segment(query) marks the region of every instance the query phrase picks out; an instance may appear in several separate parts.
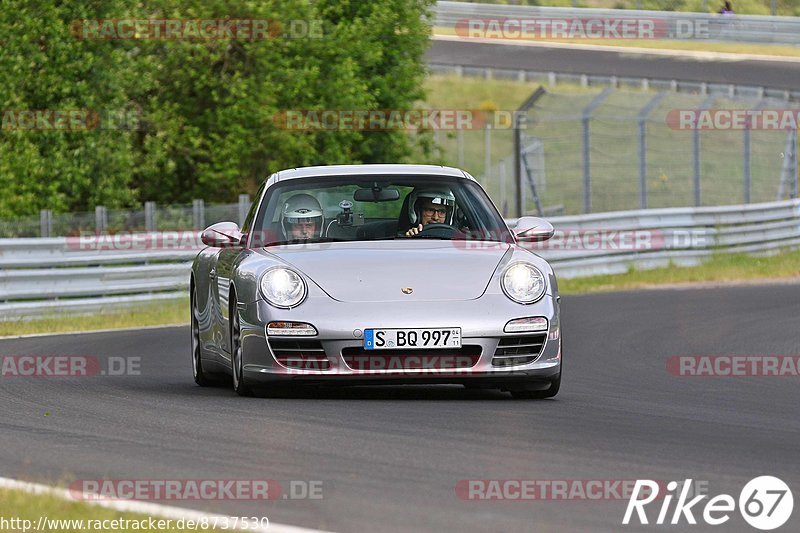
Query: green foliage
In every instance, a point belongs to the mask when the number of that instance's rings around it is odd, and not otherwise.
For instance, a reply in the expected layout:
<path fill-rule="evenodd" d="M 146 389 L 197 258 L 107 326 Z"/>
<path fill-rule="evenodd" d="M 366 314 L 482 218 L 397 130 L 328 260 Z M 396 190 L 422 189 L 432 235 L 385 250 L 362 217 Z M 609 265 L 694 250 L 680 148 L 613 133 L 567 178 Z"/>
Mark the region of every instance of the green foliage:
<path fill-rule="evenodd" d="M 69 32 L 69 20 L 89 16 L 104 17 L 110 12 L 121 13 L 117 2 L 108 2 L 102 10 L 91 10 L 75 2 L 72 8 L 57 2 L 42 2 L 36 9 L 24 2 L 14 2 L 14 7 L 0 9 L 0 109 L 18 116 L 18 112 L 26 110 L 63 110 L 121 108 L 127 100 L 124 73 L 128 60 L 125 51 L 100 41 L 78 41 Z M 134 193 L 127 188 L 135 157 L 129 132 L 42 131 L 4 129 L 0 142 L 0 214 L 25 214 L 45 207 L 66 210 L 96 203 L 115 205 L 131 201 Z"/>
<path fill-rule="evenodd" d="M 85 109 L 137 117 L 120 130 L 104 121 L 93 131 L 0 130 L 0 218 L 30 214 L 44 207 L 62 211 L 87 210 L 100 203 L 111 207 L 135 205 L 145 200 L 175 203 L 201 198 L 217 202 L 233 201 L 240 192 L 253 192 L 271 171 L 313 164 L 402 162 L 413 153 L 429 154 L 430 139 L 424 135 L 413 138 L 403 132 L 317 131 L 286 131 L 274 119 L 281 110 L 366 109 L 407 109 L 423 97 L 424 55 L 430 30 L 424 17 L 432 0 L 390 0 L 379 2 L 322 0 L 315 2 L 284 0 L 261 2 L 245 0 L 154 0 L 145 5 L 116 0 L 99 2 L 42 0 L 34 8 L 22 0 L 6 0 L 0 14 L 0 110 Z M 200 40 L 106 40 L 78 39 L 70 33 L 70 24 L 77 19 L 268 19 L 289 27 L 289 21 L 305 21 L 306 28 L 321 21 L 321 38 L 296 36 L 253 40 L 238 39 Z"/>

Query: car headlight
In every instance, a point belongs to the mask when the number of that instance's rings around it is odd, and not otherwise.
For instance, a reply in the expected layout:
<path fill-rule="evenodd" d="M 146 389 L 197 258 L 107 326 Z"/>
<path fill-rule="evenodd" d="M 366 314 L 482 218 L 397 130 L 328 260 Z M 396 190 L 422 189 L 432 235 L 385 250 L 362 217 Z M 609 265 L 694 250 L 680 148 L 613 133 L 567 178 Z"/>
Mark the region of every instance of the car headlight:
<path fill-rule="evenodd" d="M 265 272 L 260 281 L 260 288 L 263 296 L 271 305 L 281 308 L 290 308 L 299 305 L 304 299 L 307 292 L 305 283 L 301 276 L 294 271 L 283 267 L 275 267 Z"/>
<path fill-rule="evenodd" d="M 524 304 L 530 304 L 535 302 L 542 298 L 546 290 L 546 281 L 544 276 L 540 270 L 534 266 L 526 263 L 516 263 L 507 268 L 502 278 L 502 288 L 505 294 L 513 301 Z"/>

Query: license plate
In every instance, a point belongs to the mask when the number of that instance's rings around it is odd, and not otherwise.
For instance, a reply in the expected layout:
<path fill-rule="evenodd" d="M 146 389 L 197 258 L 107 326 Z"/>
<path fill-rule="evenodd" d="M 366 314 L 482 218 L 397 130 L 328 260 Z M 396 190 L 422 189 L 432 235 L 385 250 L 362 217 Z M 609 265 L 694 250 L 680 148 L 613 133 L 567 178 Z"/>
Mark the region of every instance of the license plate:
<path fill-rule="evenodd" d="M 364 349 L 369 350 L 400 349 L 434 349 L 461 348 L 461 328 L 429 328 L 427 329 L 366 329 L 364 336 Z"/>

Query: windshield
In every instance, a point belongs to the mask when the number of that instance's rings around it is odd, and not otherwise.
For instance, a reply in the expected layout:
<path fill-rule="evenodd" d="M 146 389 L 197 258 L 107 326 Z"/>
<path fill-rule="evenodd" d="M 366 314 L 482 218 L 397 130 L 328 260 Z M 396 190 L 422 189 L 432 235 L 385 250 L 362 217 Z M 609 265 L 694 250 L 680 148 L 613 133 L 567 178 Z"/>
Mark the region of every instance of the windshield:
<path fill-rule="evenodd" d="M 278 183 L 267 191 L 252 229 L 252 246 L 300 243 L 350 241 L 369 241 L 414 238 L 452 240 L 485 240 L 506 242 L 510 239 L 506 225 L 495 207 L 482 189 L 474 181 L 464 178 L 429 176 L 359 176 L 345 177 L 319 177 L 296 179 Z"/>

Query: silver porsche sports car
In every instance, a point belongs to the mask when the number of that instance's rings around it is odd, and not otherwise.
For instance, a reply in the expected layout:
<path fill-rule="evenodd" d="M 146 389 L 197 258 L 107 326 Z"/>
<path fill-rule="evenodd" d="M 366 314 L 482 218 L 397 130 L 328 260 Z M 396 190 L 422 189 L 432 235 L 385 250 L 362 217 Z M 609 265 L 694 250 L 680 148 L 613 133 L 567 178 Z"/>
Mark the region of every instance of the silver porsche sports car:
<path fill-rule="evenodd" d="M 498 388 L 518 398 L 547 398 L 558 394 L 561 378 L 561 338 L 557 284 L 551 267 L 524 244 L 549 239 L 554 228 L 541 218 L 523 217 L 510 229 L 479 183 L 464 171 L 447 167 L 414 165 L 355 165 L 300 168 L 276 172 L 262 185 L 241 229 L 231 221 L 214 224 L 201 234 L 206 247 L 194 261 L 191 278 L 193 376 L 199 385 L 207 385 L 222 374 L 231 374 L 235 392 L 246 396 L 256 387 L 281 391 L 301 384 L 338 385 L 417 383 L 456 383 L 471 388 Z"/>

